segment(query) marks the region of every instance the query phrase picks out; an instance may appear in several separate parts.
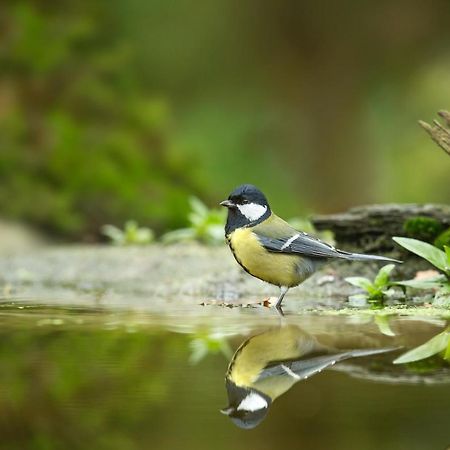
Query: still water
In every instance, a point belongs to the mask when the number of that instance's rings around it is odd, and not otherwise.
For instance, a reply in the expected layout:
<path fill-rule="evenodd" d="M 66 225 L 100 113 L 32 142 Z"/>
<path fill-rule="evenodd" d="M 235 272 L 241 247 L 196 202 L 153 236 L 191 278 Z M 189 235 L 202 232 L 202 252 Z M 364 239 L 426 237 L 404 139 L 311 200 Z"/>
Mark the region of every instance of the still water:
<path fill-rule="evenodd" d="M 443 332 L 449 325 L 444 319 L 425 317 L 326 316 L 310 314 L 279 316 L 266 307 L 259 310 L 199 307 L 198 311 L 176 311 L 159 317 L 144 311 L 123 311 L 49 307 L 37 302 L 29 304 L 7 302 L 0 306 L 0 448 L 11 450 L 90 449 L 94 450 L 177 449 L 209 449 L 220 450 L 293 448 L 307 450 L 389 449 L 446 450 L 450 444 L 450 368 L 441 353 L 416 362 L 393 364 L 395 359 Z"/>

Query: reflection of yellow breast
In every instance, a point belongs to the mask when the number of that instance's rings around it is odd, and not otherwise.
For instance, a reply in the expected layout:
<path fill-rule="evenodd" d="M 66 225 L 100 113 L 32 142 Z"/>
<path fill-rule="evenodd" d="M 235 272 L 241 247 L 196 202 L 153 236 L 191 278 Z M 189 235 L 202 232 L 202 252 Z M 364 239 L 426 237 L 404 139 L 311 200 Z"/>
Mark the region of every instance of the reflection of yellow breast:
<path fill-rule="evenodd" d="M 295 360 L 313 351 L 316 347 L 316 340 L 297 327 L 292 325 L 274 329 L 268 330 L 261 334 L 252 337 L 243 343 L 237 350 L 230 364 L 227 376 L 238 386 L 254 387 L 274 399 L 290 388 L 297 380 L 287 375 L 283 376 L 270 377 L 263 380 L 256 381 L 264 368 L 269 364 L 273 362 L 279 362 Z"/>
<path fill-rule="evenodd" d="M 240 228 L 231 233 L 227 238 L 234 255 L 239 264 L 248 272 L 252 275 L 264 281 L 280 286 L 285 286 L 289 287 L 297 285 L 305 279 L 298 270 L 298 266 L 301 261 L 300 256 L 277 253 L 270 253 L 260 244 L 256 236 L 250 228 Z"/>
<path fill-rule="evenodd" d="M 316 345 L 316 340 L 296 326 L 289 325 L 283 327 L 268 330 L 258 335 L 253 336 L 242 343 L 236 351 L 229 368 L 230 376 L 233 382 L 240 386 L 248 386 L 255 382 L 260 373 L 269 362 L 278 361 L 294 360 L 312 351 Z"/>

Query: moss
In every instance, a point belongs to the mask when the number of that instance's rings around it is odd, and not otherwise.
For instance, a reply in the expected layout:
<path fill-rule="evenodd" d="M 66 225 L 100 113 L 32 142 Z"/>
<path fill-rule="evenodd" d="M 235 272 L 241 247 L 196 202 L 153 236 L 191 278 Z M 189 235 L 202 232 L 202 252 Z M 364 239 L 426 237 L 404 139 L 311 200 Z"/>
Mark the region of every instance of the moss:
<path fill-rule="evenodd" d="M 438 235 L 438 236 L 434 241 L 434 245 L 440 249 L 444 249 L 444 245 L 449 246 L 450 248 L 450 228 L 449 228 L 444 231 Z"/>
<path fill-rule="evenodd" d="M 436 219 L 428 217 L 422 216 L 415 216 L 417 217 L 412 217 L 406 220 L 403 225 L 403 229 L 407 236 L 428 242 L 432 242 L 443 230 L 443 225 Z"/>

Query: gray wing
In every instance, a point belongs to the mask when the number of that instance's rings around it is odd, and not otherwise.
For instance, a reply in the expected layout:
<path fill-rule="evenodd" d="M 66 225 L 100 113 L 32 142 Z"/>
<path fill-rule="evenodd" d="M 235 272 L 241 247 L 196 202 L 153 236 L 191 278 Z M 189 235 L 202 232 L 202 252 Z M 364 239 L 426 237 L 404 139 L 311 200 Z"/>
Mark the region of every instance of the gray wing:
<path fill-rule="evenodd" d="M 255 233 L 263 246 L 270 252 L 287 253 L 296 253 L 304 256 L 328 258 L 342 258 L 346 259 L 352 257 L 352 253 L 339 250 L 332 246 L 318 239 L 300 231 L 287 237 L 271 237 L 260 234 L 255 231 Z"/>
<path fill-rule="evenodd" d="M 303 360 L 287 361 L 265 368 L 258 377 L 258 381 L 271 377 L 287 375 L 297 379 L 299 381 L 307 378 L 343 360 L 355 357 L 360 357 L 383 353 L 398 350 L 398 347 L 388 347 L 390 348 L 353 350 L 337 354 L 322 355 Z"/>

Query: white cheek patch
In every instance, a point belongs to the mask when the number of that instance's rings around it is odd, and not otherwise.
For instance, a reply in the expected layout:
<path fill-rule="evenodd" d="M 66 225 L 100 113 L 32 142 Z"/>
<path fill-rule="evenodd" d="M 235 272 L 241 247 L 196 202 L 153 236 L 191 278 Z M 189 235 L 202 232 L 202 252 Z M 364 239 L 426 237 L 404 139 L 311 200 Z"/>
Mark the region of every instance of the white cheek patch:
<path fill-rule="evenodd" d="M 247 204 L 237 205 L 238 208 L 241 213 L 242 214 L 250 221 L 255 221 L 262 217 L 266 212 L 267 210 L 267 206 L 263 206 L 255 203 L 251 203 Z"/>
<path fill-rule="evenodd" d="M 237 410 L 243 410 L 253 412 L 267 407 L 268 405 L 267 401 L 260 395 L 254 392 L 251 392 L 243 399 L 237 408 Z"/>

